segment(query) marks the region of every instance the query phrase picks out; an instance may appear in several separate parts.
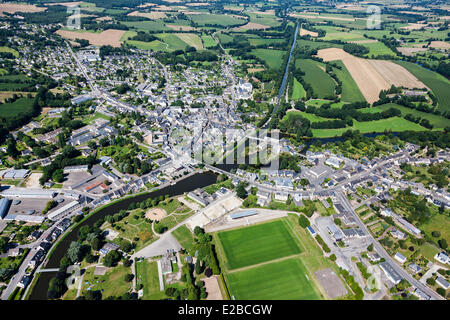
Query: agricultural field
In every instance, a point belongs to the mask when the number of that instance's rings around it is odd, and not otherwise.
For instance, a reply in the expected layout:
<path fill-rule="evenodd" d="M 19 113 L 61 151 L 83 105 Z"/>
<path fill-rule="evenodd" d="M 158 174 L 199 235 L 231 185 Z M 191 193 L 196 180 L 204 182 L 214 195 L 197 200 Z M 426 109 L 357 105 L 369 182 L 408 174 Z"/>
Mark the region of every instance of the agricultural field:
<path fill-rule="evenodd" d="M 409 62 L 401 61 L 396 61 L 396 63 L 404 67 L 421 81 L 428 87 L 432 90 L 438 101 L 438 109 L 442 111 L 450 111 L 450 81 L 446 79 L 442 76 L 432 71 L 425 69 L 418 65 Z"/>
<path fill-rule="evenodd" d="M 442 116 L 436 115 L 429 113 L 423 112 L 413 109 L 408 108 L 397 104 L 390 103 L 388 104 L 382 105 L 370 108 L 365 109 L 361 109 L 358 111 L 365 112 L 381 112 L 390 108 L 395 108 L 401 111 L 402 115 L 403 116 L 407 114 L 411 114 L 417 117 L 417 116 L 426 119 L 428 119 L 435 129 L 440 128 L 445 128 L 449 124 L 448 122 L 449 120 Z"/>
<path fill-rule="evenodd" d="M 227 281 L 231 292 L 235 299 L 254 300 L 262 299 L 263 300 L 281 299 L 288 300 L 315 300 L 319 299 L 319 295 L 315 292 L 314 288 L 306 275 L 305 267 L 297 256 L 286 260 L 263 265 L 242 271 L 227 274 Z"/>
<path fill-rule="evenodd" d="M 334 81 L 324 70 L 324 66 L 318 62 L 312 60 L 306 59 L 299 59 L 295 61 L 295 66 L 299 69 L 305 73 L 304 79 L 306 83 L 310 84 L 318 98 L 324 98 L 333 97 L 335 94 L 335 89 L 336 85 Z"/>
<path fill-rule="evenodd" d="M 139 49 L 145 50 L 162 51 L 170 51 L 168 44 L 158 40 L 155 40 L 150 42 L 146 42 L 134 40 L 128 40 L 133 37 L 138 33 L 134 31 L 128 31 L 121 37 L 121 41 L 135 47 Z"/>
<path fill-rule="evenodd" d="M 369 53 L 366 56 L 370 58 L 375 58 L 378 56 L 386 55 L 390 55 L 395 58 L 397 58 L 397 56 L 394 52 L 381 42 L 373 42 L 371 43 L 363 43 L 359 44 L 369 49 Z"/>
<path fill-rule="evenodd" d="M 249 41 L 252 46 L 258 46 L 262 45 L 269 46 L 273 44 L 281 43 L 285 41 L 284 39 L 276 38 L 249 38 Z"/>
<path fill-rule="evenodd" d="M 159 31 L 172 30 L 166 26 L 162 20 L 153 20 L 151 21 L 121 21 L 121 23 L 125 25 L 138 31 L 146 31 L 144 32 L 153 31 Z"/>
<path fill-rule="evenodd" d="M 292 100 L 298 100 L 303 98 L 306 97 L 306 93 L 303 87 L 299 81 L 294 77 L 292 90 L 291 97 Z"/>
<path fill-rule="evenodd" d="M 343 45 L 326 42 L 315 41 L 298 38 L 297 41 L 297 47 L 302 48 L 307 48 L 320 50 L 321 49 L 331 48 L 332 47 L 337 48 L 341 48 L 344 46 Z"/>
<path fill-rule="evenodd" d="M 110 29 L 100 32 L 99 33 L 86 31 L 87 32 L 70 31 L 61 29 L 55 32 L 65 38 L 72 40 L 79 39 L 83 39 L 88 40 L 90 44 L 97 46 L 110 45 L 114 47 L 121 47 L 121 39 L 123 35 L 126 31 L 122 30 L 118 30 Z"/>
<path fill-rule="evenodd" d="M 235 230 L 220 232 L 218 237 L 224 249 L 226 265 L 231 270 L 269 261 L 278 258 L 294 255 L 300 253 L 300 249 L 296 241 L 285 225 L 282 220 L 273 222 L 257 225 Z"/>
<path fill-rule="evenodd" d="M 162 33 L 160 34 L 155 34 L 155 36 L 168 45 L 168 47 L 172 50 L 183 50 L 189 45 L 181 39 L 176 34 L 170 33 Z"/>
<path fill-rule="evenodd" d="M 330 260 L 323 256 L 322 250 L 307 231 L 298 224 L 298 216 L 294 214 L 289 214 L 286 218 L 233 230 L 220 232 L 213 235 L 216 240 L 219 257 L 226 269 L 225 278 L 231 294 L 236 299 L 309 299 L 313 300 L 327 298 L 326 294 L 315 277 L 314 272 L 328 268 L 332 268 L 337 273 L 337 267 Z M 228 269 L 230 253 L 238 269 Z M 278 252 L 275 250 L 281 246 Z"/>
<path fill-rule="evenodd" d="M 338 78 L 342 83 L 342 87 L 341 100 L 345 102 L 350 102 L 350 103 L 354 102 L 365 101 L 365 99 L 359 88 L 345 66 L 341 61 L 335 61 L 335 64 L 341 66 L 341 69 L 333 68 L 333 70 L 336 74 Z"/>
<path fill-rule="evenodd" d="M 207 48 L 215 47 L 217 45 L 215 41 L 210 35 L 202 34 L 201 37 L 202 42 L 204 47 Z"/>
<path fill-rule="evenodd" d="M 88 290 L 102 291 L 102 297 L 116 296 L 120 296 L 127 292 L 132 288 L 132 284 L 125 281 L 125 275 L 131 273 L 131 269 L 121 265 L 108 270 L 104 275 L 94 275 L 95 267 L 87 268 L 83 277 L 82 287 L 82 293 Z"/>
<path fill-rule="evenodd" d="M 291 117 L 296 114 L 298 114 L 307 119 L 311 122 L 316 122 L 325 121 L 329 120 L 329 119 L 318 116 L 314 114 L 300 111 L 294 110 L 290 110 L 285 116 L 282 120 L 282 122 L 288 121 L 289 117 Z"/>
<path fill-rule="evenodd" d="M 172 231 L 172 234 L 177 240 L 181 245 L 181 246 L 189 252 L 193 248 L 193 244 L 194 238 L 191 231 L 184 225 Z"/>
<path fill-rule="evenodd" d="M 143 295 L 142 299 L 147 300 L 158 300 L 167 298 L 164 291 L 160 291 L 160 286 L 159 282 L 157 262 L 155 261 L 150 262 L 146 260 L 143 260 L 135 263 L 136 273 L 136 285 L 143 284 Z"/>
<path fill-rule="evenodd" d="M 233 37 L 227 34 L 223 33 L 219 33 L 218 32 L 217 37 L 219 40 L 221 44 L 226 44 L 232 42 L 233 42 Z"/>
<path fill-rule="evenodd" d="M 278 70 L 281 68 L 285 52 L 281 50 L 261 49 L 255 49 L 250 52 L 253 54 L 264 61 L 268 66 L 271 69 Z"/>
<path fill-rule="evenodd" d="M 250 22 L 263 25 L 266 26 L 275 27 L 281 24 L 281 23 L 275 15 L 271 15 L 254 13 L 248 13 L 248 14 L 250 18 Z"/>
<path fill-rule="evenodd" d="M 199 36 L 193 33 L 176 33 L 175 35 L 188 45 L 192 47 L 194 47 L 198 50 L 200 50 L 204 49 L 203 45 L 202 40 Z"/>
<path fill-rule="evenodd" d="M 338 129 L 311 129 L 314 137 L 322 138 L 338 136 L 342 135 L 345 131 L 350 130 L 358 130 L 362 133 L 383 132 L 386 130 L 390 130 L 394 132 L 409 131 L 425 131 L 428 130 L 418 124 L 409 121 L 403 118 L 399 117 L 391 117 L 393 118 L 364 122 L 358 122 L 354 120 L 354 125 L 351 127 L 342 128 Z"/>
<path fill-rule="evenodd" d="M 2 46 L 0 48 L 0 53 L 3 52 L 8 52 L 13 54 L 15 58 L 19 56 L 19 53 L 14 49 L 8 47 Z"/>

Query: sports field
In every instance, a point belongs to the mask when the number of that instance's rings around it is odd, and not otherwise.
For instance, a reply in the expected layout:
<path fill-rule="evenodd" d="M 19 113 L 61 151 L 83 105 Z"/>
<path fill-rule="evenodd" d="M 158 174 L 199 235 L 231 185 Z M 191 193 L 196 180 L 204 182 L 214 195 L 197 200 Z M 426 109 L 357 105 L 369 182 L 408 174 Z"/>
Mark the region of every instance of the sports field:
<path fill-rule="evenodd" d="M 450 81 L 446 79 L 442 76 L 432 71 L 426 69 L 416 64 L 408 62 L 402 61 L 396 61 L 396 63 L 404 67 L 421 81 L 428 87 L 432 90 L 438 101 L 438 109 L 442 111 L 450 111 Z"/>
<path fill-rule="evenodd" d="M 235 299 L 262 300 L 292 300 L 296 299 L 309 300 L 315 300 L 320 299 L 309 279 L 306 276 L 306 269 L 298 256 L 284 260 L 237 272 L 227 274 L 227 280 L 231 293 Z"/>
<path fill-rule="evenodd" d="M 283 221 L 281 220 L 229 231 L 220 232 L 218 236 L 223 247 L 225 256 L 224 258 L 226 266 L 230 270 L 244 267 L 288 256 L 300 253 L 300 249 L 297 243 Z"/>

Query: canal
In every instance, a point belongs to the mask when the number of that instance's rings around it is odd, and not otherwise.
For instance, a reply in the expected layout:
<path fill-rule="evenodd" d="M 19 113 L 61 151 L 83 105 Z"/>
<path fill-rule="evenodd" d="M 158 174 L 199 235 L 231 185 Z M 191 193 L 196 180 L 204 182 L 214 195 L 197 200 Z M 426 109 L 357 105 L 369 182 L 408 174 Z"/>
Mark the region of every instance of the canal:
<path fill-rule="evenodd" d="M 91 216 L 71 231 L 58 245 L 46 263 L 45 268 L 59 268 L 60 261 L 66 253 L 72 241 L 77 241 L 79 228 L 86 225 L 93 226 L 99 219 L 103 219 L 105 216 L 114 214 L 122 210 L 126 210 L 132 202 L 141 202 L 149 198 L 155 198 L 161 196 L 169 195 L 170 197 L 180 195 L 184 193 L 216 183 L 217 175 L 211 172 L 199 173 L 179 181 L 175 184 L 153 192 L 122 200 L 100 210 Z M 29 297 L 29 300 L 47 300 L 47 293 L 50 281 L 56 274 L 56 272 L 41 273 Z"/>

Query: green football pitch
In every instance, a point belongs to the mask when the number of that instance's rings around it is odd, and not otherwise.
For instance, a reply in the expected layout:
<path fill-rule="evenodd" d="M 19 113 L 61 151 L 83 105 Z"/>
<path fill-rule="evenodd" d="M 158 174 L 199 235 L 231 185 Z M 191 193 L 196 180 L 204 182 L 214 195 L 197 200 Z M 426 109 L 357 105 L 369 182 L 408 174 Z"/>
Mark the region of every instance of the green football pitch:
<path fill-rule="evenodd" d="M 245 267 L 280 258 L 300 253 L 301 251 L 296 241 L 283 220 L 280 220 L 272 222 L 218 233 L 218 237 L 222 245 L 225 256 L 225 264 L 229 270 Z"/>
<path fill-rule="evenodd" d="M 299 257 L 294 257 L 282 261 L 265 264 L 260 266 L 240 271 L 229 273 L 227 276 L 227 282 L 229 286 L 231 294 L 235 299 L 252 300 L 316 300 L 320 298 L 314 289 L 312 284 L 306 276 L 306 271 L 304 266 Z"/>

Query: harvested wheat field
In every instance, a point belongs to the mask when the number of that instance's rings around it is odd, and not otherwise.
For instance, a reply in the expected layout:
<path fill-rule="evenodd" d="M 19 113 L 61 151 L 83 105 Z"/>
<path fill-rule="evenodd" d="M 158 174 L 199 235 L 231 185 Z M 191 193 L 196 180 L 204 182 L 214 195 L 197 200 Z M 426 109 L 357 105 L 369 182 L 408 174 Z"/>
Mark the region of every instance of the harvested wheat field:
<path fill-rule="evenodd" d="M 450 44 L 448 42 L 440 41 L 432 41 L 429 46 L 429 47 L 433 48 L 442 49 L 448 49 L 450 48 Z"/>
<path fill-rule="evenodd" d="M 308 35 L 313 37 L 317 37 L 319 33 L 311 31 L 301 28 L 299 32 L 300 36 L 304 36 Z"/>
<path fill-rule="evenodd" d="M 259 30 L 269 28 L 269 26 L 264 25 L 256 23 L 250 22 L 248 22 L 248 23 L 244 25 L 234 29 L 239 30 Z M 240 16 L 235 16 L 238 17 L 242 17 Z"/>
<path fill-rule="evenodd" d="M 13 14 L 17 12 L 41 12 L 46 10 L 48 8 L 42 7 L 38 7 L 35 5 L 21 4 L 5 3 L 1 3 L 0 6 L 0 15 L 3 15 L 3 12 L 5 12 Z"/>
<path fill-rule="evenodd" d="M 151 208 L 146 212 L 145 216 L 147 219 L 159 221 L 167 215 L 166 211 L 164 209 L 158 208 Z"/>
<path fill-rule="evenodd" d="M 166 13 L 157 11 L 149 12 L 143 12 L 135 11 L 130 13 L 129 12 L 128 16 L 134 16 L 145 17 L 153 20 L 158 19 L 167 18 L 167 17 Z"/>
<path fill-rule="evenodd" d="M 367 102 L 372 103 L 378 100 L 380 91 L 389 89 L 392 85 L 410 88 L 425 88 L 427 87 L 408 71 L 404 68 L 390 61 L 378 60 L 372 60 L 360 58 L 353 56 L 341 49 L 336 48 L 320 49 L 317 56 L 321 58 L 325 61 L 341 60 L 353 78 Z"/>
<path fill-rule="evenodd" d="M 59 30 L 55 32 L 65 38 L 73 40 L 76 39 L 84 39 L 88 40 L 90 44 L 97 46 L 110 45 L 114 47 L 120 47 L 121 45 L 120 40 L 122 36 L 126 31 L 122 30 L 109 29 L 104 31 L 100 33 L 84 32 L 80 32 L 64 30 Z"/>

